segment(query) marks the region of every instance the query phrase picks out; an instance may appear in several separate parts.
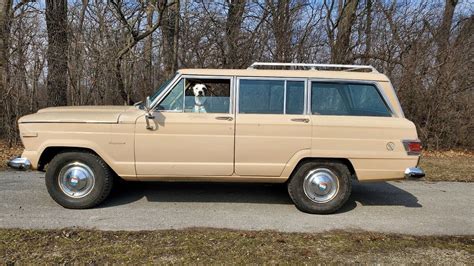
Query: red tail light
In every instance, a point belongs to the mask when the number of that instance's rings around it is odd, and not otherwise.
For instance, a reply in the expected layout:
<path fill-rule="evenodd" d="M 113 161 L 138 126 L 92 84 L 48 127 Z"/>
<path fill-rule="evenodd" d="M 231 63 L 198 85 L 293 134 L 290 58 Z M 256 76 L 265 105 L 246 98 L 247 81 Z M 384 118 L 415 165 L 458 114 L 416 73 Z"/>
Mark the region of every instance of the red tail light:
<path fill-rule="evenodd" d="M 420 155 L 422 151 L 422 145 L 420 141 L 418 140 L 404 140 L 403 143 L 406 151 L 408 155 Z"/>

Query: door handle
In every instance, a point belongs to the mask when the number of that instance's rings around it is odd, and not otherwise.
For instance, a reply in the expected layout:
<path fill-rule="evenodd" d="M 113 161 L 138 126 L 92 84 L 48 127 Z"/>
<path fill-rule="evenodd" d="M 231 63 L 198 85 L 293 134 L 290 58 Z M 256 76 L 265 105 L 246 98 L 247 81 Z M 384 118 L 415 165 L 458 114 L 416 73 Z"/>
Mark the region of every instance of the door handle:
<path fill-rule="evenodd" d="M 233 117 L 229 117 L 225 116 L 223 117 L 215 117 L 215 119 L 219 120 L 223 120 L 232 121 L 233 119 Z"/>
<path fill-rule="evenodd" d="M 306 118 L 293 118 L 295 119 L 291 119 L 291 121 L 296 122 L 310 123 L 309 122 L 310 120 Z"/>

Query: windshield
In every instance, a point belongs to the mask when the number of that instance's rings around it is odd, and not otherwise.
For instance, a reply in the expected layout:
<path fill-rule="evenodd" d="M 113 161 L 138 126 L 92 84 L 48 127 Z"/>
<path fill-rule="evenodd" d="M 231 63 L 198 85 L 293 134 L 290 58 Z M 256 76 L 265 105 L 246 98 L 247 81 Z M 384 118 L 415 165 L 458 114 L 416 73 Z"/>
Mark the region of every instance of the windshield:
<path fill-rule="evenodd" d="M 176 75 L 174 76 L 170 79 L 167 80 L 163 82 L 155 93 L 150 97 L 150 101 L 153 102 L 163 91 L 167 86 L 176 76 Z"/>

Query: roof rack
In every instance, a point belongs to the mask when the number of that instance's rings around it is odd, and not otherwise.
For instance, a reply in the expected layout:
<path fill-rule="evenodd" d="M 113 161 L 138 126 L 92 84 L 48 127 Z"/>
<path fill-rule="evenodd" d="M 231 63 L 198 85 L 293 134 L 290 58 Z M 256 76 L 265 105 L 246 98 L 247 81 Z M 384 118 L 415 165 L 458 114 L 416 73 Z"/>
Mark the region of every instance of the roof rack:
<path fill-rule="evenodd" d="M 371 72 L 379 73 L 373 66 L 369 65 L 356 65 L 334 64 L 317 64 L 295 63 L 282 63 L 260 62 L 255 62 L 246 69 L 254 69 L 257 67 L 263 67 L 268 66 L 275 67 L 295 67 L 293 68 L 300 67 L 308 68 L 311 70 L 336 70 L 340 69 L 342 71 L 366 70 L 368 70 Z"/>

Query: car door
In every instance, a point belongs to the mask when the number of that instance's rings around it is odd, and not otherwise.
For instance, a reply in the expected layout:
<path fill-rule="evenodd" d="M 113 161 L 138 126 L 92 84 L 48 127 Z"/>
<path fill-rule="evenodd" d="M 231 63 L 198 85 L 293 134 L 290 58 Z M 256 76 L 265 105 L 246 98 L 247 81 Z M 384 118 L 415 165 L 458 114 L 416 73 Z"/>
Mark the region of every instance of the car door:
<path fill-rule="evenodd" d="M 237 175 L 246 176 L 280 176 L 287 163 L 297 152 L 311 148 L 311 120 L 305 109 L 306 95 L 306 80 L 297 80 L 266 78 L 257 79 L 253 78 L 239 78 L 238 81 L 236 126 L 235 171 Z"/>
<path fill-rule="evenodd" d="M 147 129 L 147 121 L 145 116 L 138 118 L 136 125 L 135 148 L 136 170 L 138 177 L 144 179 L 155 176 L 223 176 L 232 175 L 234 171 L 234 115 L 232 111 L 232 77 L 217 78 L 188 76 L 180 79 L 176 82 L 156 107 L 153 113 L 154 118 L 148 121 L 152 129 Z M 192 90 L 195 84 L 203 84 L 209 89 L 204 105 L 194 108 L 197 102 Z"/>

